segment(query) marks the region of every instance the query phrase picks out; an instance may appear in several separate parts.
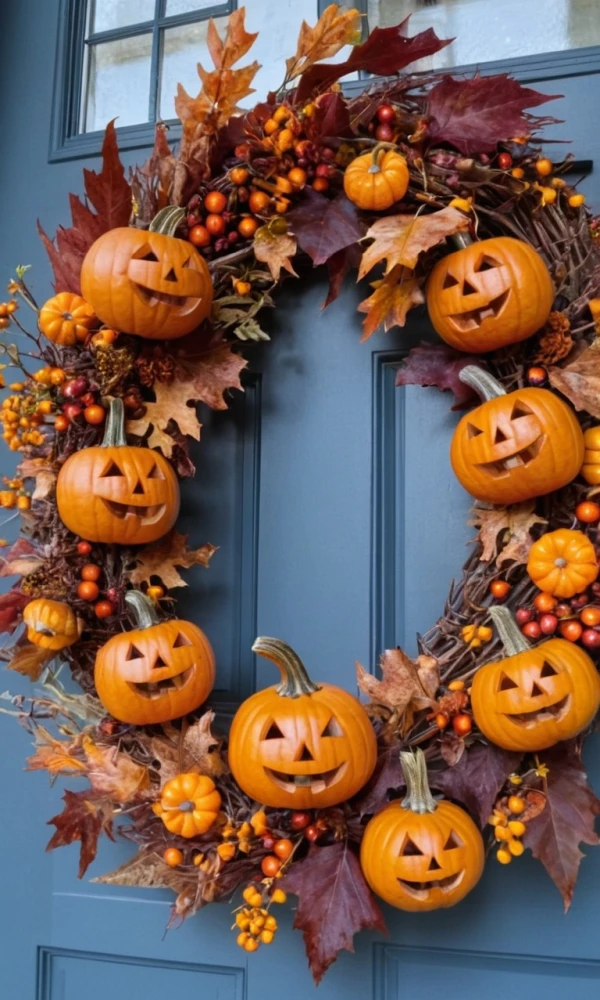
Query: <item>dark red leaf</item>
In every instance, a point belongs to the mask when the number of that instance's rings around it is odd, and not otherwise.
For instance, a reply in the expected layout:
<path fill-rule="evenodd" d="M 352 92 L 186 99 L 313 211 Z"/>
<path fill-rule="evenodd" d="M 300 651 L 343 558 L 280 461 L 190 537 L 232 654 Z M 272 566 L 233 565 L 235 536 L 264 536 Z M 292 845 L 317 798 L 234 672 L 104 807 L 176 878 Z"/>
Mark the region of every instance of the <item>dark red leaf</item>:
<path fill-rule="evenodd" d="M 391 798 L 390 792 L 406 787 L 400 764 L 400 749 L 397 745 L 386 749 L 379 755 L 373 775 L 353 804 L 361 817 L 378 813 L 382 808 L 388 804 Z"/>
<path fill-rule="evenodd" d="M 529 133 L 542 124 L 554 120 L 526 114 L 524 109 L 540 105 L 560 95 L 547 95 L 522 86 L 518 81 L 504 74 L 482 77 L 478 75 L 468 79 L 454 79 L 447 75 L 428 94 L 424 114 L 430 119 L 427 134 L 428 140 L 432 142 L 447 142 L 465 154 L 495 150 L 498 142 Z"/>
<path fill-rule="evenodd" d="M 358 270 L 360 263 L 362 252 L 359 244 L 355 243 L 336 252 L 327 260 L 327 266 L 329 281 L 329 286 L 327 295 L 321 308 L 325 308 L 333 302 L 339 295 L 344 279 L 351 270 Z"/>
<path fill-rule="evenodd" d="M 125 177 L 124 169 L 120 160 L 115 126 L 113 120 L 107 125 L 102 148 L 102 168 L 100 173 L 84 169 L 84 186 L 87 198 L 97 213 L 97 225 L 100 229 L 100 233 L 128 224 L 131 212 L 131 189 Z"/>
<path fill-rule="evenodd" d="M 17 589 L 13 589 L 0 596 L 0 632 L 12 632 L 16 626 L 18 617 L 25 606 L 31 599 L 28 595 L 23 594 Z"/>
<path fill-rule="evenodd" d="M 571 903 L 581 860 L 584 856 L 579 847 L 580 843 L 597 846 L 600 840 L 594 828 L 595 817 L 600 814 L 600 801 L 588 784 L 586 774 L 574 744 L 564 743 L 540 754 L 541 761 L 549 768 L 549 772 L 540 789 L 546 794 L 546 806 L 540 814 L 528 821 L 524 842 L 532 851 L 533 855 L 541 861 L 562 895 L 566 912 Z"/>
<path fill-rule="evenodd" d="M 291 232 L 295 235 L 300 248 L 310 256 L 315 266 L 323 264 L 338 251 L 354 244 L 364 236 L 365 228 L 358 216 L 357 207 L 342 193 L 332 200 L 307 187 L 301 205 L 286 216 Z"/>
<path fill-rule="evenodd" d="M 328 137 L 344 138 L 353 135 L 347 103 L 340 92 L 325 93 L 315 107 L 315 114 L 309 121 L 307 136 L 315 142 Z"/>
<path fill-rule="evenodd" d="M 310 969 L 317 985 L 342 948 L 354 953 L 353 936 L 364 929 L 378 930 L 386 935 L 387 931 L 381 911 L 366 883 L 357 858 L 346 841 L 322 847 L 312 846 L 306 858 L 293 864 L 282 883 L 285 890 L 300 897 L 293 927 L 302 930 Z"/>
<path fill-rule="evenodd" d="M 429 786 L 464 805 L 482 827 L 486 825 L 494 803 L 502 787 L 511 773 L 517 769 L 522 758 L 522 754 L 510 753 L 492 745 L 477 743 L 464 752 L 455 766 L 439 771 L 429 770 Z"/>
<path fill-rule="evenodd" d="M 335 81 L 353 72 L 363 71 L 383 76 L 393 75 L 412 63 L 439 51 L 450 43 L 452 39 L 440 40 L 433 29 L 427 29 L 410 38 L 406 34 L 410 15 L 398 25 L 386 28 L 375 28 L 364 42 L 353 49 L 347 61 L 337 64 L 316 64 L 303 74 L 300 80 L 297 93 L 297 101 L 305 101 L 315 89 L 324 91 Z"/>
<path fill-rule="evenodd" d="M 463 367 L 470 364 L 481 364 L 481 359 L 455 350 L 444 344 L 422 344 L 410 350 L 401 368 L 399 368 L 396 377 L 396 386 L 411 385 L 434 386 L 441 390 L 451 390 L 455 397 L 455 403 L 450 409 L 457 410 L 466 408 L 478 398 L 470 387 L 461 382 L 458 376 Z"/>
<path fill-rule="evenodd" d="M 46 850 L 49 851 L 61 846 L 65 846 L 77 841 L 81 842 L 78 877 L 82 878 L 90 864 L 96 856 L 98 838 L 102 832 L 114 841 L 112 829 L 113 808 L 109 800 L 88 790 L 75 793 L 66 789 L 63 799 L 65 807 L 62 813 L 47 822 L 56 826 L 56 830 L 47 845 Z"/>

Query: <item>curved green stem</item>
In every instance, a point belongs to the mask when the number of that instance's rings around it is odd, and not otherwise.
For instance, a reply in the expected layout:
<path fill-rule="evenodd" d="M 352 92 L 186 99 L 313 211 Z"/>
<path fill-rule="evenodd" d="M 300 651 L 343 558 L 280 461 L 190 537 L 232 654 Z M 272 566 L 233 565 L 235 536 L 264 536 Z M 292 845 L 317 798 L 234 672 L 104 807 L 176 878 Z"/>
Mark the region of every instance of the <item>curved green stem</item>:
<path fill-rule="evenodd" d="M 504 649 L 507 656 L 512 656 L 525 651 L 531 647 L 524 637 L 509 609 L 505 607 L 490 607 L 489 613 L 495 626 Z"/>
<path fill-rule="evenodd" d="M 252 647 L 252 651 L 261 655 L 275 663 L 282 675 L 282 680 L 276 687 L 277 693 L 284 697 L 295 698 L 305 694 L 311 694 L 319 690 L 319 686 L 311 681 L 301 660 L 288 644 L 278 639 L 267 637 L 258 637 Z"/>
<path fill-rule="evenodd" d="M 125 434 L 124 417 L 124 405 L 121 398 L 115 398 L 111 400 L 102 443 L 101 447 L 116 447 L 127 446 L 127 442 Z"/>
<path fill-rule="evenodd" d="M 499 381 L 493 377 L 490 373 L 474 365 L 467 365 L 459 372 L 459 379 L 466 384 L 472 387 L 478 394 L 483 401 L 488 401 L 496 398 L 502 395 L 506 395 L 506 391 Z"/>
<path fill-rule="evenodd" d="M 394 143 L 386 142 L 377 142 L 377 144 L 372 151 L 372 163 L 368 170 L 368 173 L 377 173 L 381 172 L 381 168 L 379 164 L 379 154 L 383 151 L 397 148 Z"/>
<path fill-rule="evenodd" d="M 177 229 L 186 214 L 186 210 L 180 207 L 171 205 L 164 208 L 159 211 L 149 225 L 149 231 L 158 233 L 169 236 L 174 236 Z"/>
<path fill-rule="evenodd" d="M 406 785 L 406 795 L 402 802 L 402 808 L 421 814 L 434 812 L 437 808 L 437 802 L 433 797 L 429 787 L 425 757 L 421 749 L 417 749 L 413 752 L 404 750 L 400 754 L 400 762 Z"/>
<path fill-rule="evenodd" d="M 126 591 L 125 598 L 125 602 L 132 608 L 137 625 L 141 629 L 149 628 L 159 623 L 159 621 L 154 604 L 146 595 L 136 590 Z"/>

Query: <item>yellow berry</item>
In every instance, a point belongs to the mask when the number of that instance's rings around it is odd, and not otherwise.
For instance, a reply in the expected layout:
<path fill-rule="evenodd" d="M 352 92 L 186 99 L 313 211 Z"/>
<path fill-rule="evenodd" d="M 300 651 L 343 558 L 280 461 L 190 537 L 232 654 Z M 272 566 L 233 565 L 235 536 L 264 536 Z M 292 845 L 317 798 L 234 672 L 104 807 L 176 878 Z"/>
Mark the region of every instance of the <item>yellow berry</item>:
<path fill-rule="evenodd" d="M 247 904 L 253 905 L 253 900 L 257 893 L 255 886 L 249 885 L 243 890 L 242 897 Z"/>
<path fill-rule="evenodd" d="M 561 190 L 566 187 L 566 183 L 564 179 L 558 177 L 554 177 L 551 181 L 551 186 L 557 189 Z"/>
<path fill-rule="evenodd" d="M 255 952 L 259 947 L 259 942 L 252 937 L 248 937 L 243 946 L 245 951 L 250 952 Z"/>
<path fill-rule="evenodd" d="M 250 823 L 256 836 L 262 836 L 268 829 L 267 817 L 264 811 L 258 810 L 251 818 Z"/>
<path fill-rule="evenodd" d="M 25 383 L 19 382 L 14 382 L 9 384 L 9 388 L 13 391 L 18 392 L 22 391 L 25 387 Z"/>
<path fill-rule="evenodd" d="M 11 441 L 9 447 L 11 451 L 14 451 L 19 450 L 20 446 L 20 442 L 18 438 L 14 437 Z"/>
<path fill-rule="evenodd" d="M 509 779 L 510 783 L 516 786 L 517 786 L 521 785 L 523 780 L 521 776 L 517 774 L 510 774 Z"/>
<path fill-rule="evenodd" d="M 250 925 L 250 921 L 248 917 L 247 917 L 242 913 L 238 913 L 236 916 L 236 924 L 240 929 L 244 931 L 248 929 Z"/>
<path fill-rule="evenodd" d="M 249 822 L 243 822 L 237 832 L 237 836 L 239 840 L 247 839 L 248 837 L 252 835 L 252 828 Z"/>
<path fill-rule="evenodd" d="M 269 945 L 274 939 L 274 932 L 270 930 L 263 930 L 260 936 L 261 943 Z"/>
<path fill-rule="evenodd" d="M 238 849 L 243 853 L 247 854 L 251 851 L 252 847 L 250 840 L 240 840 L 238 843 Z"/>
<path fill-rule="evenodd" d="M 30 497 L 22 495 L 17 498 L 17 507 L 19 510 L 26 511 L 30 509 L 31 503 Z"/>
<path fill-rule="evenodd" d="M 249 936 L 247 932 L 241 932 L 237 937 L 236 942 L 240 947 L 244 947 L 246 943 L 249 939 Z"/>
<path fill-rule="evenodd" d="M 278 130 L 279 126 L 277 122 L 273 118 L 269 118 L 264 125 L 264 130 L 267 135 L 271 135 Z"/>
<path fill-rule="evenodd" d="M 278 925 L 275 917 L 269 914 L 265 919 L 264 926 L 265 930 L 275 931 Z"/>
<path fill-rule="evenodd" d="M 66 379 L 65 373 L 62 369 L 58 368 L 52 368 L 49 372 L 49 380 L 52 385 L 58 386 L 63 384 Z"/>
<path fill-rule="evenodd" d="M 226 843 L 222 843 L 217 846 L 217 853 L 222 861 L 227 861 L 231 860 L 234 856 L 236 852 L 236 847 L 234 844 Z"/>
<path fill-rule="evenodd" d="M 475 638 L 471 640 L 469 644 L 470 648 L 479 648 L 482 644 L 482 640 L 478 638 Z"/>
<path fill-rule="evenodd" d="M 585 195 L 578 193 L 571 195 L 568 199 L 568 203 L 570 207 L 575 208 L 581 207 L 585 202 Z"/>
<path fill-rule="evenodd" d="M 193 864 L 196 866 L 200 866 L 204 860 L 204 854 L 200 852 L 195 855 L 193 860 Z"/>
<path fill-rule="evenodd" d="M 287 900 L 287 896 L 284 890 L 279 888 L 275 888 L 270 897 L 271 901 L 276 904 L 284 904 Z"/>
<path fill-rule="evenodd" d="M 316 109 L 316 104 L 310 103 L 304 106 L 303 111 L 304 115 L 310 118 L 314 116 Z"/>
<path fill-rule="evenodd" d="M 497 840 L 508 840 L 511 835 L 509 830 L 507 827 L 499 825 L 495 827 L 494 834 Z"/>
<path fill-rule="evenodd" d="M 486 642 L 490 641 L 493 635 L 493 629 L 488 626 L 479 626 L 477 629 L 477 636 L 482 642 Z"/>
<path fill-rule="evenodd" d="M 512 177 L 519 180 L 523 178 L 525 173 L 522 167 L 514 167 L 511 172 Z"/>
<path fill-rule="evenodd" d="M 37 408 L 38 412 L 45 415 L 49 415 L 53 412 L 54 406 L 53 402 L 47 399 L 39 402 Z"/>
<path fill-rule="evenodd" d="M 475 635 L 475 627 L 472 623 L 463 627 L 461 631 L 461 637 L 465 642 L 469 642 Z"/>
<path fill-rule="evenodd" d="M 453 691 L 460 691 L 464 689 L 465 685 L 464 680 L 453 680 L 448 685 L 448 690 Z"/>
<path fill-rule="evenodd" d="M 526 824 L 519 820 L 511 820 L 508 824 L 508 828 L 513 835 L 517 837 L 521 837 L 525 834 L 526 830 Z"/>
<path fill-rule="evenodd" d="M 255 936 L 259 935 L 263 928 L 264 922 L 264 918 L 260 918 L 261 922 L 257 919 L 250 922 L 249 929 L 250 933 Z"/>
<path fill-rule="evenodd" d="M 283 106 L 279 106 L 274 113 L 272 117 L 273 120 L 278 123 L 285 121 L 290 117 L 291 111 L 287 107 Z"/>
<path fill-rule="evenodd" d="M 0 491 L 0 506 L 4 508 L 13 508 L 16 504 L 16 498 L 15 494 L 11 491 Z"/>
<path fill-rule="evenodd" d="M 510 812 L 518 815 L 524 812 L 526 807 L 525 802 L 521 796 L 514 795 L 509 797 L 507 805 Z"/>
<path fill-rule="evenodd" d="M 152 585 L 147 588 L 147 595 L 154 603 L 161 599 L 164 595 L 164 591 L 163 587 L 156 585 Z"/>
<path fill-rule="evenodd" d="M 244 296 L 248 295 L 252 288 L 252 286 L 250 282 L 242 280 L 237 280 L 235 283 L 234 288 L 237 295 Z"/>
<path fill-rule="evenodd" d="M 552 161 L 548 158 L 544 157 L 537 160 L 535 164 L 535 168 L 538 174 L 543 177 L 549 176 L 552 173 L 553 167 Z"/>
<path fill-rule="evenodd" d="M 522 855 L 525 851 L 525 847 L 521 840 L 515 839 L 508 842 L 508 849 L 511 855 L 517 857 Z"/>
<path fill-rule="evenodd" d="M 512 856 L 509 850 L 503 848 L 497 849 L 496 856 L 497 860 L 502 864 L 509 864 L 512 860 Z"/>
<path fill-rule="evenodd" d="M 540 188 L 542 194 L 542 198 L 543 204 L 555 204 L 557 197 L 557 193 L 556 189 L 552 187 L 545 186 Z"/>

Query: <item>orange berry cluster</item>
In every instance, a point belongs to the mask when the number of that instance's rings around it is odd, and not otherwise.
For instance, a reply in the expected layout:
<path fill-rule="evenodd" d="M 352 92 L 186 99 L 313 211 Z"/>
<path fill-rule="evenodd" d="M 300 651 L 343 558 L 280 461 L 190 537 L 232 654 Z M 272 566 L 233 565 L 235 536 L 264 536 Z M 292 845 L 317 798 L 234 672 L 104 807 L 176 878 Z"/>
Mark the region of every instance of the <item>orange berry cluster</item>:
<path fill-rule="evenodd" d="M 493 635 L 493 631 L 491 627 L 485 626 L 477 626 L 471 623 L 464 626 L 461 630 L 461 637 L 472 649 L 479 648 L 482 644 L 490 641 Z"/>
<path fill-rule="evenodd" d="M 518 818 L 525 810 L 526 804 L 522 796 L 513 794 L 508 797 L 506 809 L 496 806 L 488 821 L 494 828 L 494 836 L 500 844 L 496 852 L 497 860 L 502 864 L 509 864 L 514 857 L 522 856 L 525 849 L 522 839 L 526 831 L 526 824 Z"/>
<path fill-rule="evenodd" d="M 80 576 L 81 580 L 77 587 L 77 595 L 79 599 L 88 602 L 95 601 L 94 610 L 96 617 L 103 619 L 115 613 L 115 604 L 119 595 L 111 589 L 107 594 L 105 599 L 97 600 L 100 595 L 100 589 L 98 583 L 102 574 L 102 568 L 96 563 L 85 563 L 80 569 Z M 83 541 L 78 543 L 77 550 L 80 555 L 87 556 L 91 551 L 91 546 L 89 542 Z"/>
<path fill-rule="evenodd" d="M 30 385 L 19 382 L 11 383 L 12 394 L 3 400 L 0 410 L 0 421 L 3 427 L 2 436 L 12 451 L 22 451 L 28 446 L 38 447 L 45 442 L 45 436 L 39 428 L 44 424 L 44 420 L 47 409 L 38 398 L 29 391 Z"/>
<path fill-rule="evenodd" d="M 244 900 L 248 905 L 240 908 L 236 914 L 234 929 L 238 929 L 237 944 L 247 952 L 257 951 L 261 944 L 272 944 L 278 927 L 277 919 L 269 911 L 270 903 L 281 904 L 286 902 L 287 896 L 283 890 L 277 888 L 271 893 L 267 907 L 263 905 L 263 896 L 255 884 L 251 884 L 245 888 L 242 895 Z"/>
<path fill-rule="evenodd" d="M 447 684 L 447 693 L 442 695 L 437 701 L 437 710 L 427 717 L 434 719 L 438 729 L 444 730 L 450 722 L 456 735 L 463 737 L 467 736 L 472 730 L 472 718 L 465 710 L 469 700 L 464 680 L 456 679 Z"/>
<path fill-rule="evenodd" d="M 23 489 L 23 481 L 20 479 L 14 479 L 3 476 L 3 481 L 7 489 L 0 490 L 0 507 L 7 509 L 11 509 L 15 508 L 22 511 L 29 510 L 31 505 L 30 495 Z"/>
<path fill-rule="evenodd" d="M 6 329 L 9 325 L 12 314 L 20 307 L 16 300 L 12 299 L 9 301 L 4 303 L 0 303 L 0 329 Z"/>
<path fill-rule="evenodd" d="M 535 175 L 540 179 L 533 182 L 534 189 L 539 193 L 541 207 L 555 204 L 560 193 L 564 193 L 569 207 L 576 210 L 585 204 L 585 196 L 567 185 L 566 181 L 562 177 L 552 176 L 555 166 L 549 158 L 544 156 L 538 158 L 533 164 Z M 498 166 L 502 169 L 509 169 L 512 164 L 512 157 L 506 153 L 500 153 L 498 159 Z M 520 166 L 512 167 L 511 173 L 512 177 L 526 184 L 526 170 Z"/>

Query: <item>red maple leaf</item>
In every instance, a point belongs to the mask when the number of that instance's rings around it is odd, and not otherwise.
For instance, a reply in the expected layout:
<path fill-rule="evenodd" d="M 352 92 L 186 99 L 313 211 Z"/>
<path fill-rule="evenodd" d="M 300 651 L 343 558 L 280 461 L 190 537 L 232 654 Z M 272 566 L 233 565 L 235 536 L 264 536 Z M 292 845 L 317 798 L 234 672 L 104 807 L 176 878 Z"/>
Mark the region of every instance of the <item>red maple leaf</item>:
<path fill-rule="evenodd" d="M 311 257 L 314 267 L 324 263 L 339 251 L 354 244 L 364 236 L 365 228 L 358 216 L 357 207 L 342 193 L 332 200 L 307 187 L 304 192 L 303 200 L 300 206 L 288 213 L 287 218 L 290 230 L 296 237 L 299 246 Z"/>

